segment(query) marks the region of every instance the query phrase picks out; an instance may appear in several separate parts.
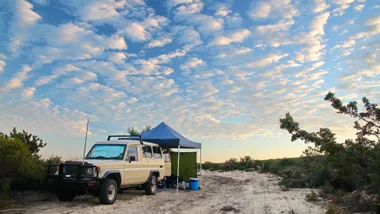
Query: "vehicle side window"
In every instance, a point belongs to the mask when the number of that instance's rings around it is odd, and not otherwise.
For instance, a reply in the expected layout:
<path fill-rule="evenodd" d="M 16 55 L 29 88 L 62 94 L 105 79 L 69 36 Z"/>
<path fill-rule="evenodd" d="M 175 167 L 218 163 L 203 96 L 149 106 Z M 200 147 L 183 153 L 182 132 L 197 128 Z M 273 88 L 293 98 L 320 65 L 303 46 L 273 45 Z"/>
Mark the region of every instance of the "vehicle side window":
<path fill-rule="evenodd" d="M 166 151 L 164 153 L 164 159 L 165 163 L 170 163 L 171 162 L 170 157 L 170 152 Z"/>
<path fill-rule="evenodd" d="M 128 146 L 127 156 L 127 160 L 129 161 L 138 161 L 138 150 L 137 146 Z M 132 160 L 131 159 L 132 156 Z"/>
<path fill-rule="evenodd" d="M 152 150 L 151 146 L 146 145 L 142 145 L 143 157 L 144 158 L 152 158 Z"/>
<path fill-rule="evenodd" d="M 153 154 L 155 159 L 161 159 L 162 157 L 161 151 L 160 147 L 158 147 L 154 146 L 153 149 Z"/>

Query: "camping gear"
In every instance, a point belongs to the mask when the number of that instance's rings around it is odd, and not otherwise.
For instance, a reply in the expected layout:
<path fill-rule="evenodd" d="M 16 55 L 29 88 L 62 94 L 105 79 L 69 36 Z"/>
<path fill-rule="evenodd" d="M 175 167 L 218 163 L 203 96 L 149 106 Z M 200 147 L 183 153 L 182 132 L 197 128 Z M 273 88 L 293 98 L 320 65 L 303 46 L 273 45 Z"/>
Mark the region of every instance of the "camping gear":
<path fill-rule="evenodd" d="M 166 187 L 171 188 L 175 188 L 177 185 L 177 176 L 178 178 L 179 183 L 183 181 L 183 178 L 180 176 L 172 175 L 170 176 L 169 176 L 165 178 L 166 180 Z"/>
<path fill-rule="evenodd" d="M 196 149 L 200 149 L 200 171 L 202 170 L 201 149 L 201 144 L 191 141 L 183 136 L 163 122 L 157 126 L 149 131 L 143 133 L 138 137 L 131 137 L 128 139 L 133 139 L 143 141 L 155 143 L 163 147 L 172 148 L 177 148 L 179 155 L 181 148 Z M 180 168 L 180 160 L 181 156 L 180 154 L 177 160 L 177 179 L 179 178 Z M 179 181 L 176 182 L 179 183 Z"/>
<path fill-rule="evenodd" d="M 199 185 L 198 180 L 197 178 L 190 178 L 189 187 L 190 190 L 197 190 L 199 189 Z"/>
<path fill-rule="evenodd" d="M 179 167 L 179 174 L 180 174 L 184 181 L 188 183 L 190 178 L 197 178 L 197 153 L 195 152 L 181 152 L 180 155 L 180 159 L 181 161 Z M 171 166 L 172 168 L 171 170 L 172 174 L 177 174 L 177 163 L 178 153 L 176 152 L 171 152 L 170 154 L 172 162 Z"/>

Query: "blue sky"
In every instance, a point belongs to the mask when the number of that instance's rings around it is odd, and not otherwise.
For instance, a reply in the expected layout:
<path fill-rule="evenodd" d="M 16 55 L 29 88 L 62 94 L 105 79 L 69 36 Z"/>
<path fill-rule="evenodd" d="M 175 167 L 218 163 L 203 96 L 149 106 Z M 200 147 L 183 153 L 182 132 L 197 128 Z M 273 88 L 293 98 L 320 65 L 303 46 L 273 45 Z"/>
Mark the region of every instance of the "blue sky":
<path fill-rule="evenodd" d="M 6 131 L 14 127 L 36 133 L 49 144 L 42 152 L 44 156 L 55 154 L 65 157 L 80 157 L 82 149 L 86 120 L 90 118 L 90 129 L 89 144 L 105 139 L 108 134 L 125 133 L 127 127 L 143 128 L 146 124 L 154 126 L 164 121 L 189 138 L 204 143 L 203 160 L 222 161 L 231 157 L 250 155 L 256 159 L 291 157 L 299 156 L 306 145 L 300 142 L 290 142 L 290 136 L 284 131 L 279 129 L 279 119 L 290 111 L 303 128 L 314 131 L 321 127 L 329 127 L 338 134 L 339 139 L 352 136 L 352 121 L 335 113 L 323 99 L 329 90 L 345 101 L 359 100 L 364 96 L 375 102 L 380 101 L 379 85 L 380 15 L 380 2 L 373 0 L 322 0 L 302 1 L 280 0 L 237 1 L 191 0 L 144 1 L 140 0 L 69 1 L 65 0 L 0 0 L 0 131 Z"/>

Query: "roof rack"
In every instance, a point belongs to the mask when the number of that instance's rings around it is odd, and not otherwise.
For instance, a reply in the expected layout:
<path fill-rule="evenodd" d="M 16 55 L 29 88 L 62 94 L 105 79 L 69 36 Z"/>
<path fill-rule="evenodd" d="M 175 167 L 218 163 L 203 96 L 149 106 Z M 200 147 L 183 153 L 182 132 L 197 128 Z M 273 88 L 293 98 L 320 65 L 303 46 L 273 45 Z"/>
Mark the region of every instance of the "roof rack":
<path fill-rule="evenodd" d="M 142 139 L 141 135 L 137 136 L 125 135 L 108 135 L 107 140 L 107 141 L 111 141 L 109 140 L 114 137 L 118 138 L 118 140 L 125 140 L 125 138 L 128 138 L 133 139 L 133 137 L 137 137 L 139 138 L 135 140 L 139 140 L 142 145 Z"/>
<path fill-rule="evenodd" d="M 129 135 L 108 135 L 107 141 L 108 141 L 112 138 L 115 137 L 119 138 L 124 137 L 124 138 L 133 137 Z"/>

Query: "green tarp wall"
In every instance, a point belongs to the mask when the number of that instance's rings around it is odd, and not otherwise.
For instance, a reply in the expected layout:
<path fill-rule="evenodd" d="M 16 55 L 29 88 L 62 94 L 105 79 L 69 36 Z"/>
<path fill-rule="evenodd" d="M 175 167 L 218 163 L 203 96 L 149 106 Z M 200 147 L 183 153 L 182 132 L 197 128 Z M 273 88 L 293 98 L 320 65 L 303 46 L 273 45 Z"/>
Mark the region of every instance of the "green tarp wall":
<path fill-rule="evenodd" d="M 179 176 L 183 177 L 184 181 L 188 183 L 190 178 L 197 178 L 197 153 L 195 152 L 182 152 L 184 153 L 180 153 L 180 167 Z M 173 175 L 177 175 L 177 166 L 178 160 L 177 162 L 178 153 L 176 152 L 171 152 L 171 161 L 172 173 Z"/>

